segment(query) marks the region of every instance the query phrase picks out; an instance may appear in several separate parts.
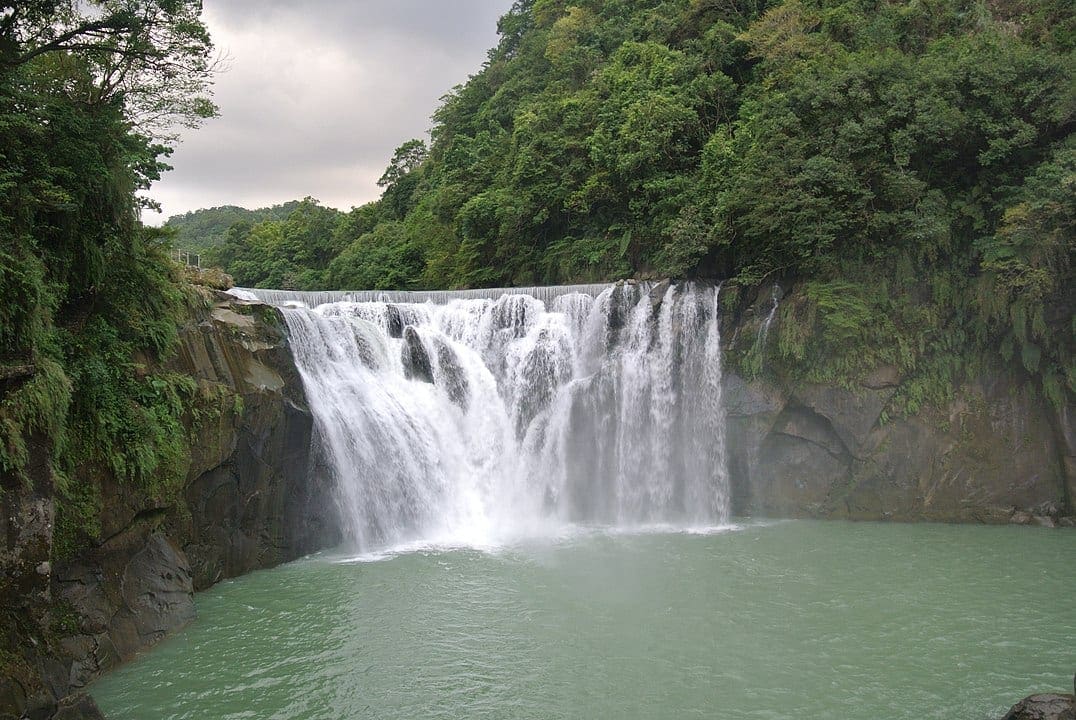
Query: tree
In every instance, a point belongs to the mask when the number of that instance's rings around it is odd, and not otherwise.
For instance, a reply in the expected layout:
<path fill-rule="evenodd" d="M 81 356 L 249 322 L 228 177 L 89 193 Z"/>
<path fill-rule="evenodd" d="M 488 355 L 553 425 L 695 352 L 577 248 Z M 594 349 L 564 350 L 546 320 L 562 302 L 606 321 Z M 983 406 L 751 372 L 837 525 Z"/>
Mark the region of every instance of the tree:
<path fill-rule="evenodd" d="M 425 142 L 419 139 L 412 139 L 397 147 L 388 167 L 376 184 L 380 187 L 389 189 L 404 177 L 418 168 L 428 158 L 428 152 Z"/>
<path fill-rule="evenodd" d="M 189 0 L 20 0 L 0 3 L 0 308 L 0 462 L 0 479 L 26 479 L 30 448 L 45 448 L 48 473 L 37 472 L 33 480 L 58 489 L 56 553 L 72 550 L 74 541 L 95 538 L 100 478 L 109 477 L 158 489 L 175 487 L 182 479 L 184 384 L 159 365 L 174 349 L 184 296 L 174 268 L 164 252 L 166 236 L 139 223 L 137 192 L 159 177 L 175 127 L 196 124 L 216 111 L 206 96 L 213 69 L 210 39 L 200 19 L 200 3 Z"/>
<path fill-rule="evenodd" d="M 116 98 L 122 102 L 126 118 L 141 134 L 156 139 L 173 140 L 175 126 L 195 127 L 218 111 L 206 93 L 219 63 L 211 58 L 212 44 L 207 30 L 200 18 L 201 0 L 97 0 L 89 3 L 78 0 L 10 0 L 0 3 L 0 71 L 8 73 L 26 65 L 51 58 L 53 65 L 68 65 L 72 70 L 56 89 L 74 101 L 92 105 L 105 104 Z"/>
<path fill-rule="evenodd" d="M 387 169 L 378 182 L 378 186 L 384 188 L 381 203 L 388 213 L 388 219 L 401 220 L 413 206 L 412 200 L 419 183 L 419 169 L 429 156 L 425 143 L 418 139 L 412 139 L 397 148 Z"/>

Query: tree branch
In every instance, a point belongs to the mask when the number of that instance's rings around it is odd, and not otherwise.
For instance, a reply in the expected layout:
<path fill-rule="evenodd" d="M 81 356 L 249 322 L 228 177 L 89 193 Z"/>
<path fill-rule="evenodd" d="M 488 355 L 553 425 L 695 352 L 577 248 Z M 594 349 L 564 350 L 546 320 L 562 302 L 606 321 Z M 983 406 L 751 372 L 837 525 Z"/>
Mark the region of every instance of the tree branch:
<path fill-rule="evenodd" d="M 137 23 L 118 14 L 103 20 L 86 24 L 72 29 L 55 38 L 49 42 L 19 56 L 9 63 L 10 66 L 19 66 L 43 54 L 50 52 L 77 48 L 87 50 L 87 46 L 83 44 L 65 45 L 70 41 L 81 36 L 102 33 L 106 36 L 114 36 L 133 29 Z"/>

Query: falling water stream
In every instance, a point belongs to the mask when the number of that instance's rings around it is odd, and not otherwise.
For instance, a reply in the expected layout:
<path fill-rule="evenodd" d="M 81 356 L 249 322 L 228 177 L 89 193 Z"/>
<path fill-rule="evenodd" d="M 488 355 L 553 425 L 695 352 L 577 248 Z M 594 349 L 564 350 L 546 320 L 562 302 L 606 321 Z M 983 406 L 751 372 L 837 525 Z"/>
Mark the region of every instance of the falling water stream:
<path fill-rule="evenodd" d="M 652 287 L 630 284 L 434 294 L 289 293 L 282 291 L 247 291 L 283 306 L 291 346 L 316 423 L 317 464 L 332 472 L 346 533 L 360 551 L 374 551 L 414 543 L 480 547 L 552 532 L 565 525 L 716 527 L 728 522 L 728 483 L 725 465 L 717 286 L 689 284 Z"/>

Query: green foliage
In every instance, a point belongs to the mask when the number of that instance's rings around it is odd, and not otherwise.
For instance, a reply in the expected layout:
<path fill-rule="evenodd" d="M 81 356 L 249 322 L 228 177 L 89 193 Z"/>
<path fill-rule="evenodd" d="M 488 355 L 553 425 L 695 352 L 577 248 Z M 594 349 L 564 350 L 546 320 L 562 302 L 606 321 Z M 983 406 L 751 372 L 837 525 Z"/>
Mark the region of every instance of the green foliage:
<path fill-rule="evenodd" d="M 245 222 L 251 225 L 270 220 L 282 220 L 300 205 L 301 201 L 297 200 L 265 208 L 250 210 L 235 206 L 223 206 L 189 212 L 171 217 L 164 223 L 164 227 L 174 231 L 172 242 L 174 246 L 192 252 L 202 253 L 225 242 L 228 230 L 234 225 Z"/>
<path fill-rule="evenodd" d="M 773 349 L 769 351 L 778 370 L 813 381 L 847 383 L 882 363 L 902 364 L 906 354 L 901 335 L 896 326 L 899 314 L 885 285 L 858 279 L 850 267 L 844 278 L 825 281 L 818 280 L 806 282 L 789 300 L 780 306 Z"/>
<path fill-rule="evenodd" d="M 194 125 L 215 110 L 203 94 L 211 72 L 209 39 L 199 19 L 200 2 L 105 0 L 91 3 L 62 2 L 15 4 L 0 19 L 0 256 L 0 471 L 26 480 L 55 481 L 58 497 L 55 554 L 64 558 L 99 534 L 100 479 L 107 475 L 155 494 L 172 491 L 185 472 L 186 415 L 192 380 L 154 370 L 175 349 L 178 319 L 188 299 L 165 252 L 166 234 L 139 224 L 137 192 L 159 177 L 168 148 L 158 143 L 177 125 Z"/>
<path fill-rule="evenodd" d="M 1076 304 L 1076 279 L 1073 274 L 1076 231 L 1076 143 L 1071 139 L 1030 174 L 1016 195 L 1016 202 L 1006 209 L 994 234 L 977 240 L 976 246 L 982 258 L 982 272 L 978 279 L 976 301 L 984 316 L 991 321 L 996 338 L 1008 354 L 1018 348 L 1021 362 L 1029 373 L 1042 372 L 1044 392 L 1060 408 L 1064 398 L 1064 387 L 1076 392 L 1072 371 L 1066 372 L 1076 354 L 1076 329 L 1071 321 L 1072 309 Z"/>
<path fill-rule="evenodd" d="M 51 617 L 50 628 L 57 632 L 61 637 L 72 636 L 78 634 L 80 627 L 79 614 L 69 602 L 61 599 L 50 604 L 49 613 Z"/>
<path fill-rule="evenodd" d="M 0 400 L 0 471 L 18 475 L 26 479 L 25 470 L 29 460 L 27 440 L 35 436 L 52 438 L 63 447 L 63 432 L 72 390 L 71 381 L 57 362 L 50 357 L 41 357 L 28 380 L 19 386 L 7 391 Z"/>
<path fill-rule="evenodd" d="M 325 271 L 330 261 L 346 246 L 337 236 L 337 227 L 342 221 L 341 212 L 321 206 L 317 200 L 309 197 L 290 205 L 292 209 L 279 220 L 264 220 L 253 224 L 241 220 L 226 231 L 224 243 L 205 252 L 202 259 L 203 265 L 218 263 L 242 286 L 253 286 L 306 289 L 325 285 Z"/>
<path fill-rule="evenodd" d="M 406 289 L 412 286 L 415 278 L 421 273 L 423 266 L 421 251 L 409 242 L 403 227 L 400 223 L 391 222 L 377 225 L 374 231 L 363 235 L 346 249 L 329 265 L 328 276 L 333 287 L 379 289 Z"/>

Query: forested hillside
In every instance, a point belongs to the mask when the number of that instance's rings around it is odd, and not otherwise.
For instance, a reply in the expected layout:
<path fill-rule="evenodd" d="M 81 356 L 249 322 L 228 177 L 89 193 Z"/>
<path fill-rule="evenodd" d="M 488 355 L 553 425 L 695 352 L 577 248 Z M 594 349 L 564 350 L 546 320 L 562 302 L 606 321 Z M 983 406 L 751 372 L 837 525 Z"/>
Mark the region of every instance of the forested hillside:
<path fill-rule="evenodd" d="M 175 231 L 175 244 L 182 249 L 192 252 L 200 252 L 224 243 L 229 229 L 233 226 L 241 223 L 254 224 L 270 220 L 281 220 L 285 218 L 299 206 L 301 202 L 297 200 L 265 208 L 251 210 L 236 206 L 223 206 L 189 212 L 171 217 L 164 223 L 165 227 Z"/>
<path fill-rule="evenodd" d="M 769 350 L 773 370 L 833 378 L 885 361 L 913 373 L 905 393 L 909 408 L 944 390 L 965 365 L 997 353 L 1037 374 L 1055 403 L 1076 386 L 1073 358 L 1073 231 L 1076 214 L 1076 144 L 1072 137 L 1076 95 L 1073 72 L 1076 14 L 1065 0 L 1019 2 L 786 0 L 782 2 L 520 0 L 500 22 L 501 40 L 481 72 L 450 92 L 435 115 L 431 147 L 416 139 L 400 146 L 381 180 L 382 199 L 342 215 L 307 201 L 285 220 L 232 226 L 222 247 L 210 254 L 243 284 L 302 288 L 415 288 L 514 285 L 672 275 L 733 279 L 725 298 L 733 302 L 736 289 L 779 280 L 799 283 L 798 299 L 782 308 L 781 334 Z"/>
<path fill-rule="evenodd" d="M 195 387 L 193 379 L 151 369 L 172 352 L 186 296 L 159 231 L 140 225 L 138 192 L 159 177 L 176 126 L 193 125 L 216 111 L 204 92 L 211 73 L 209 38 L 200 18 L 201 3 L 167 1 L 63 2 L 42 0 L 0 4 L 0 476 L 3 493 L 39 482 L 38 493 L 58 492 L 55 558 L 98 531 L 99 480 L 104 477 L 163 490 L 182 480 L 186 435 L 181 419 L 192 404 Z"/>

